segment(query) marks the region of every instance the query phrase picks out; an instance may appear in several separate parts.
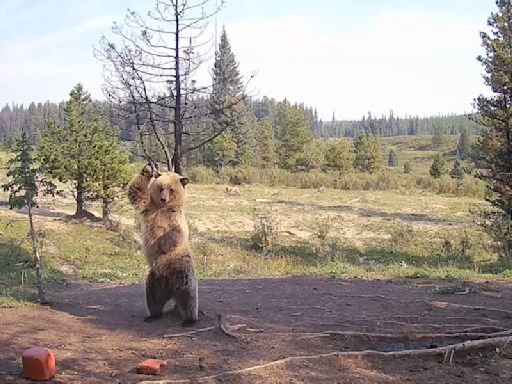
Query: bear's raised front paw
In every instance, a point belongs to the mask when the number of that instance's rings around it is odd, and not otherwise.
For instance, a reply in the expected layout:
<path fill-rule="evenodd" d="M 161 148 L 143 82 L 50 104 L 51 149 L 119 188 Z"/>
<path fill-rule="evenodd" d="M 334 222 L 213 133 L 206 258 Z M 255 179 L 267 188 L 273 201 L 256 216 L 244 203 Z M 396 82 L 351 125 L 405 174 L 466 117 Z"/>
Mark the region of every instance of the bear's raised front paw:
<path fill-rule="evenodd" d="M 158 169 L 158 165 L 154 162 L 148 162 L 143 168 L 141 172 L 141 175 L 149 179 L 153 177 L 156 178 L 160 176 L 160 173 Z"/>

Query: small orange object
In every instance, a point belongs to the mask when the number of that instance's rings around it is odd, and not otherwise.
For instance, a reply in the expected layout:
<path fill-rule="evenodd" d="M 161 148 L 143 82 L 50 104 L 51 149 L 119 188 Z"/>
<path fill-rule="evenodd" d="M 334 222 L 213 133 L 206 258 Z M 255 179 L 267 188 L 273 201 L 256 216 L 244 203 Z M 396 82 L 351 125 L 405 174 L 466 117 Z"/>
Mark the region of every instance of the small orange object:
<path fill-rule="evenodd" d="M 23 377 L 33 380 L 42 381 L 49 380 L 55 375 L 56 369 L 54 355 L 51 350 L 45 347 L 33 347 L 24 351 L 22 355 L 23 373 Z"/>
<path fill-rule="evenodd" d="M 167 363 L 165 360 L 157 359 L 148 359 L 138 364 L 137 369 L 137 373 L 141 374 L 152 375 L 157 375 L 164 371 L 167 367 Z"/>

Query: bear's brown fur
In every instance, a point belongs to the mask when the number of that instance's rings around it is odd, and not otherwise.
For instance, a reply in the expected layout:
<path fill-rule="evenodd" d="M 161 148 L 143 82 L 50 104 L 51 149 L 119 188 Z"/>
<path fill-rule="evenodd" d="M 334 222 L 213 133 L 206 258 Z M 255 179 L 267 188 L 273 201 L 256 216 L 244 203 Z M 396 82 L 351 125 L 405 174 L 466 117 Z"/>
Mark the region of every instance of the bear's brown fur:
<path fill-rule="evenodd" d="M 147 164 L 140 174 L 131 182 L 128 192 L 129 200 L 141 217 L 142 227 L 143 248 L 145 256 L 150 268 L 146 281 L 146 303 L 149 314 L 145 321 L 149 321 L 161 317 L 164 306 L 172 297 L 182 316 L 184 325 L 196 324 L 198 317 L 198 300 L 197 283 L 193 267 L 189 242 L 189 231 L 184 210 L 184 205 L 186 197 L 185 185 L 189 183 L 189 179 L 172 172 L 159 173 L 154 166 Z"/>

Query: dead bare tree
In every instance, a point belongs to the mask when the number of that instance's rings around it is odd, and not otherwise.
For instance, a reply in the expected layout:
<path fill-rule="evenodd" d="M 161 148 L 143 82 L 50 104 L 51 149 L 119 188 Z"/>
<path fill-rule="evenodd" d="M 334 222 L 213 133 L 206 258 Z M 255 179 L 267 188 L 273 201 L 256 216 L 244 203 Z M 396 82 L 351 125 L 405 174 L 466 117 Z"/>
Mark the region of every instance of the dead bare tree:
<path fill-rule="evenodd" d="M 203 120 L 210 112 L 205 106 L 212 89 L 212 84 L 199 85 L 197 81 L 197 70 L 210 58 L 213 45 L 212 39 L 205 37 L 209 19 L 218 13 L 223 6 L 223 0 L 155 0 L 155 8 L 144 17 L 131 9 L 127 12 L 123 25 L 114 23 L 112 38 L 102 37 L 100 45 L 95 51 L 96 56 L 104 62 L 104 93 L 123 119 L 131 122 L 135 128 L 137 139 L 142 146 L 143 157 L 153 160 L 146 144 L 150 140 L 154 140 L 161 151 L 161 159 L 153 159 L 164 162 L 169 170 L 181 173 L 183 169 L 183 158 L 187 152 L 197 150 L 221 134 L 223 129 L 214 124 L 205 124 Z M 226 108 L 234 106 L 246 97 L 245 91 L 241 96 L 231 102 Z"/>

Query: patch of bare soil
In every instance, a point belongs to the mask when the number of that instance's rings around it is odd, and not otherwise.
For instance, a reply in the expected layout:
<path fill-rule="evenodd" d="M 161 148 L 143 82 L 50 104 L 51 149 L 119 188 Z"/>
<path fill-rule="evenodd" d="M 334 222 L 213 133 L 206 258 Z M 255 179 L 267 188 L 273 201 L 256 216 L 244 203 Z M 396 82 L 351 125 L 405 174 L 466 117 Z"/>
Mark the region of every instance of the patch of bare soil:
<path fill-rule="evenodd" d="M 26 383 L 20 376 L 22 351 L 33 345 L 49 346 L 56 355 L 58 371 L 53 383 L 134 383 L 158 380 L 162 383 L 429 383 L 512 383 L 512 341 L 511 335 L 512 321 L 512 288 L 511 284 L 471 285 L 471 289 L 457 290 L 444 283 L 427 283 L 415 286 L 403 285 L 388 281 L 348 280 L 306 277 L 291 278 L 205 281 L 200 282 L 201 319 L 196 328 L 182 328 L 172 315 L 151 323 L 142 322 L 145 315 L 143 284 L 123 286 L 77 283 L 48 287 L 51 307 L 29 307 L 0 310 L 0 383 Z M 158 377 L 135 374 L 136 364 L 148 357 L 168 360 L 168 369 Z"/>

